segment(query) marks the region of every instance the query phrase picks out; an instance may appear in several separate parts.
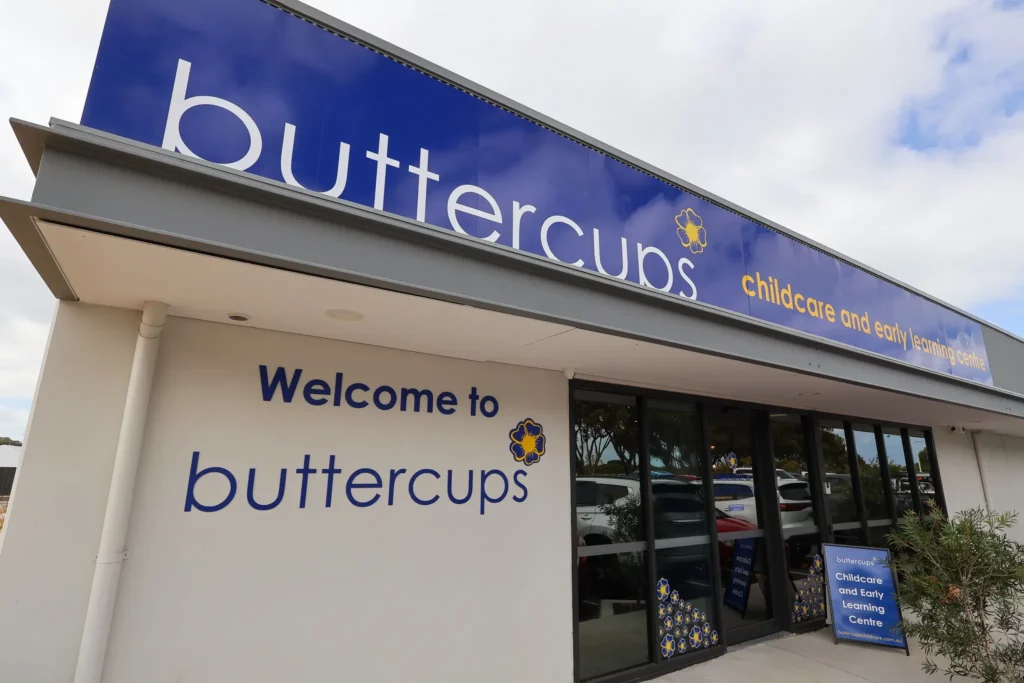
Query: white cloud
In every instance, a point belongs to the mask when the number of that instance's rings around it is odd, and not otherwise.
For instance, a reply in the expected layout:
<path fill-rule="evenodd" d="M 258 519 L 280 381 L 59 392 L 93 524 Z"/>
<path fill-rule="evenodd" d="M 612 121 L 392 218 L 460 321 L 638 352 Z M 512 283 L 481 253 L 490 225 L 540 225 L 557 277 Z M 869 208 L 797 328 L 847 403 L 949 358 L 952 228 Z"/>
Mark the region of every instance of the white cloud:
<path fill-rule="evenodd" d="M 1024 232 L 1017 227 L 1017 195 L 1024 184 L 1024 60 L 1020 49 L 1024 9 L 1006 11 L 990 0 L 931 0 L 927 2 L 782 0 L 767 3 L 715 0 L 699 2 L 543 0 L 480 3 L 467 0 L 312 0 L 313 5 L 409 50 L 955 304 L 972 308 L 1018 298 L 1024 293 L 1024 271 L 1017 262 L 1024 251 Z M 104 0 L 38 0 L 4 3 L 0 35 L 0 113 L 44 122 L 51 116 L 79 119 L 106 7 Z M 49 316 L 49 297 L 9 236 L 0 240 L 0 341 L 9 350 L 24 344 L 24 358 L 38 358 L 41 336 L 26 333 L 23 320 L 44 327 Z M 32 179 L 8 128 L 0 125 L 0 194 L 28 197 Z M 895 144 L 910 132 L 924 150 Z"/>

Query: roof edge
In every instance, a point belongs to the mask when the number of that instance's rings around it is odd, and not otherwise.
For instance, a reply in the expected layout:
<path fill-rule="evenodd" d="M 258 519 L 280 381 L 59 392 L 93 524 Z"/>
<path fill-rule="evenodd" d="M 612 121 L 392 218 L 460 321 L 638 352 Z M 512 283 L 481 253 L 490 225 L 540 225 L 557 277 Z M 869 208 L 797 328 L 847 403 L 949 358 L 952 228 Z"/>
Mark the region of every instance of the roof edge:
<path fill-rule="evenodd" d="M 534 271 L 541 276 L 581 283 L 619 296 L 660 306 L 671 306 L 692 315 L 708 318 L 765 334 L 835 351 L 847 356 L 878 362 L 1019 401 L 1024 394 L 998 386 L 978 383 L 923 368 L 878 354 L 704 303 L 691 301 L 596 273 L 585 271 L 506 247 L 461 237 L 445 229 L 342 200 L 327 198 L 320 194 L 202 160 L 190 158 L 150 145 L 76 125 L 55 121 L 52 128 L 19 122 L 29 134 L 43 138 L 45 148 L 120 166 L 142 173 L 182 181 L 330 220 L 344 219 L 350 223 L 373 227 L 374 232 L 388 231 L 406 241 L 419 242 L 429 247 L 471 253 L 475 259 L 506 263 L 511 259 L 518 263 L 517 269 Z M 0 218 L 27 212 L 42 219 L 147 240 L 138 228 L 110 218 L 82 214 L 44 201 L 32 203 L 7 199 L 0 201 Z M 58 298 L 75 298 L 69 285 L 51 289 Z M 219 245 L 204 244 L 198 250 L 216 254 Z M 168 246 L 197 250 L 198 244 L 173 243 Z M 262 263 L 293 270 L 297 264 Z M 224 256 L 239 258 L 238 254 L 219 253 Z M 254 262 L 251 255 L 239 259 Z M 150 236 L 154 236 L 153 229 L 144 229 Z"/>

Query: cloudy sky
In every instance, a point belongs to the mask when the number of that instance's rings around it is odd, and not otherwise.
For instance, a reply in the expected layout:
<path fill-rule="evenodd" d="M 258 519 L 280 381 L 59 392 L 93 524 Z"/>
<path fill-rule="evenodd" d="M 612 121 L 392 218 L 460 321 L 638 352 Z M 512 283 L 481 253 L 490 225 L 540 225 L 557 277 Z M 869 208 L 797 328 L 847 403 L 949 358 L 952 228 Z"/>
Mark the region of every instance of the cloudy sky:
<path fill-rule="evenodd" d="M 1024 336 L 1024 232 L 1017 204 L 1024 185 L 1024 0 L 773 0 L 766 2 L 720 0 L 515 0 L 315 0 L 310 4 L 589 134 Z M 50 117 L 79 120 L 108 0 L 0 0 L 0 116 L 46 122 Z M 53 309 L 53 300 L 6 230 L 0 230 L 0 435 L 23 436 Z M 33 179 L 8 126 L 0 124 L 0 195 L 29 198 Z"/>

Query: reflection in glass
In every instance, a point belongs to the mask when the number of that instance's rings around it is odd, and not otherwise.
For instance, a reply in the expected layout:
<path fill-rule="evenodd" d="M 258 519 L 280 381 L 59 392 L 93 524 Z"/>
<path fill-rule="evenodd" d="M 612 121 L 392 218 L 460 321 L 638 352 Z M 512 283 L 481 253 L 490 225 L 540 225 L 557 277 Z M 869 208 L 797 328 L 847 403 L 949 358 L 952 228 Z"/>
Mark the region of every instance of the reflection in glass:
<path fill-rule="evenodd" d="M 708 408 L 709 439 L 713 462 L 714 479 L 712 483 L 715 501 L 716 526 L 719 537 L 718 548 L 723 593 L 718 601 L 722 614 L 722 626 L 728 632 L 734 632 L 743 627 L 773 619 L 769 577 L 758 498 L 758 491 L 753 474 L 756 464 L 749 411 L 729 406 Z"/>
<path fill-rule="evenodd" d="M 833 524 L 851 523 L 859 521 L 856 501 L 853 491 L 848 452 L 843 424 L 839 421 L 823 420 L 820 424 L 820 431 L 824 463 L 826 468 L 826 501 L 830 511 Z"/>
<path fill-rule="evenodd" d="M 854 439 L 858 461 L 859 473 L 867 520 L 882 519 L 887 519 L 889 514 L 886 508 L 884 484 L 878 455 L 877 444 L 873 427 L 865 425 L 854 425 L 853 429 Z"/>
<path fill-rule="evenodd" d="M 897 517 L 902 517 L 907 511 L 913 511 L 913 501 L 910 486 L 910 480 L 907 474 L 906 459 L 901 435 L 898 429 L 891 427 L 883 427 L 883 433 L 884 443 L 888 462 L 890 478 L 893 491 Z"/>
<path fill-rule="evenodd" d="M 576 512 L 577 532 L 586 546 L 639 541 L 644 539 L 641 509 L 637 409 L 633 397 L 587 392 L 576 392 L 575 412 L 576 462 Z"/>
<path fill-rule="evenodd" d="M 824 618 L 823 610 L 819 609 L 821 601 L 819 591 L 821 581 L 816 568 L 816 559 L 821 560 L 821 538 L 816 526 L 811 492 L 807 482 L 809 469 L 806 454 L 802 424 L 798 415 L 772 415 L 771 422 L 773 452 L 776 459 L 776 467 L 799 476 L 805 480 L 799 490 L 795 488 L 795 483 L 780 479 L 779 483 L 785 550 L 792 617 L 794 624 Z"/>
<path fill-rule="evenodd" d="M 574 396 L 576 455 L 576 517 L 578 544 L 589 547 L 641 541 L 644 537 L 640 487 L 637 408 L 634 397 L 579 391 Z M 579 614 L 579 650 L 581 677 L 586 679 L 630 668 L 648 662 L 646 579 L 646 552 L 612 552 L 578 558 Z"/>
<path fill-rule="evenodd" d="M 923 432 L 912 429 L 909 434 L 911 454 L 917 476 L 917 483 L 924 514 L 928 512 L 928 501 L 935 501 L 935 491 L 930 472 L 930 462 L 925 438 Z"/>
<path fill-rule="evenodd" d="M 650 463 L 654 509 L 654 529 L 656 539 L 709 535 L 702 482 L 704 458 L 701 453 L 700 427 L 694 405 L 662 406 L 653 402 L 648 409 Z"/>
<path fill-rule="evenodd" d="M 579 603 L 579 653 L 581 678 L 586 679 L 634 667 L 649 662 L 647 631 L 647 610 L 644 579 L 645 553 L 622 553 L 579 558 L 578 577 Z"/>

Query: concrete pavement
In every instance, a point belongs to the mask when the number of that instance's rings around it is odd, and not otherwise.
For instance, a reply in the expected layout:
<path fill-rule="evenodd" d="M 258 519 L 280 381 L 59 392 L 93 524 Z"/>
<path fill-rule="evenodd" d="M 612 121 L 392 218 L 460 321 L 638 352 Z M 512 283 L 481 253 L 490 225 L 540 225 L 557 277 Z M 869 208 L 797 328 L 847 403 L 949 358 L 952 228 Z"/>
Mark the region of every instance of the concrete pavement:
<path fill-rule="evenodd" d="M 725 681 L 768 683 L 795 683 L 825 681 L 832 683 L 939 683 L 947 679 L 939 673 L 929 677 L 921 670 L 922 652 L 912 644 L 910 657 L 900 650 L 842 642 L 838 645 L 833 644 L 831 628 L 806 634 L 783 636 L 751 645 L 732 648 L 726 656 L 658 678 L 656 683 L 721 683 Z"/>

